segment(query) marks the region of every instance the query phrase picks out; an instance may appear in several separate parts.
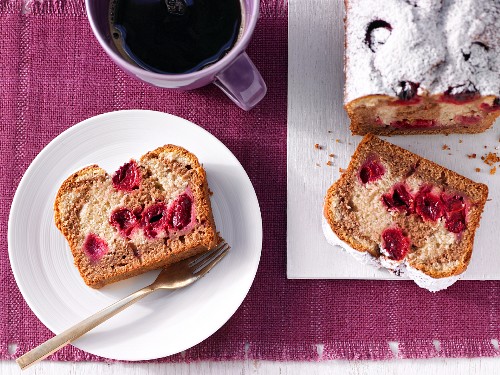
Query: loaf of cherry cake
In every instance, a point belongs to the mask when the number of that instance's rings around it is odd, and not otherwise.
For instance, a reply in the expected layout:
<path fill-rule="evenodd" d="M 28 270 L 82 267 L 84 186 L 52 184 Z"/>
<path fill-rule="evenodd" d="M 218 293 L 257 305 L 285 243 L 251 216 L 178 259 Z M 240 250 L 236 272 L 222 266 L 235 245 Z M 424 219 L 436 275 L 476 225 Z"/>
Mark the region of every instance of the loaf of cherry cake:
<path fill-rule="evenodd" d="M 111 176 L 96 164 L 79 170 L 64 181 L 59 189 L 54 206 L 56 226 L 66 238 L 74 258 L 74 262 L 86 284 L 95 288 L 173 263 L 206 251 L 216 245 L 219 240 L 212 214 L 206 175 L 196 156 L 181 147 L 166 145 L 144 155 L 139 161 L 131 160 L 122 166 Z"/>
<path fill-rule="evenodd" d="M 483 132 L 491 126 L 500 113 L 500 1 L 496 0 L 345 0 L 346 11 L 345 28 L 346 33 L 345 72 L 346 76 L 344 102 L 351 121 L 352 134 L 376 134 L 473 133 Z"/>
<path fill-rule="evenodd" d="M 487 185 L 474 182 L 430 161 L 369 134 L 361 142 L 354 154 L 346 172 L 329 189 L 325 197 L 323 229 L 329 243 L 341 247 L 361 261 L 379 267 L 384 267 L 399 275 L 406 275 L 422 287 L 434 291 L 444 289 L 453 284 L 466 269 L 471 257 L 475 232 L 479 225 L 481 214 L 488 195 Z"/>

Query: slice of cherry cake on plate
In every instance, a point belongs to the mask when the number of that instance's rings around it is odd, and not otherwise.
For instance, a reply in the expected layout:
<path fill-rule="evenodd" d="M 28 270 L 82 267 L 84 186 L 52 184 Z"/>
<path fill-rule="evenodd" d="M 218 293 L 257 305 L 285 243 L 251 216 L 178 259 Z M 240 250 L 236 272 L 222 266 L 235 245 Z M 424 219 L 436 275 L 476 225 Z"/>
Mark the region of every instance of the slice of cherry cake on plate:
<path fill-rule="evenodd" d="M 405 274 L 420 286 L 433 291 L 444 289 L 453 284 L 466 269 L 471 259 L 474 237 L 488 193 L 487 185 L 474 182 L 430 161 L 369 134 L 361 142 L 353 156 L 347 170 L 336 183 L 329 188 L 325 199 L 323 223 L 323 230 L 329 243 L 340 246 L 361 261 L 375 266 L 388 268 L 398 275 Z"/>
<path fill-rule="evenodd" d="M 345 0 L 346 9 L 345 94 L 345 108 L 351 120 L 351 131 L 355 134 L 368 134 L 475 133 L 486 131 L 500 114 L 500 34 L 498 22 L 500 18 L 500 2 L 496 0 Z"/>
<path fill-rule="evenodd" d="M 66 179 L 59 189 L 54 206 L 56 225 L 66 238 L 73 254 L 75 264 L 86 284 L 95 288 L 173 263 L 208 250 L 217 244 L 219 240 L 212 214 L 206 174 L 195 155 L 178 146 L 166 145 L 148 153 L 141 157 L 140 161 L 130 160 L 110 176 L 96 164 L 83 168 Z"/>

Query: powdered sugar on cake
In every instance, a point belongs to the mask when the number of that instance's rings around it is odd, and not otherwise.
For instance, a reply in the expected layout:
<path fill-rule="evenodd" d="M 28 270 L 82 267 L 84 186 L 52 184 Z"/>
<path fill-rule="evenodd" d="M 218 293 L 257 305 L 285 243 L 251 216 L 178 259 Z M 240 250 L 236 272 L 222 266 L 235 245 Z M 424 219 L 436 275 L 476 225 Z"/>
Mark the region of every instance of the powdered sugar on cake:
<path fill-rule="evenodd" d="M 500 40 L 498 31 L 500 27 L 500 2 L 483 0 L 389 0 L 382 2 L 367 0 L 352 0 L 347 3 L 349 15 L 347 20 L 346 81 L 345 102 L 368 95 L 383 94 L 395 96 L 400 82 L 413 82 L 419 84 L 419 93 L 427 91 L 431 94 L 443 93 L 449 90 L 461 91 L 469 88 L 476 90 L 482 95 L 500 95 Z"/>

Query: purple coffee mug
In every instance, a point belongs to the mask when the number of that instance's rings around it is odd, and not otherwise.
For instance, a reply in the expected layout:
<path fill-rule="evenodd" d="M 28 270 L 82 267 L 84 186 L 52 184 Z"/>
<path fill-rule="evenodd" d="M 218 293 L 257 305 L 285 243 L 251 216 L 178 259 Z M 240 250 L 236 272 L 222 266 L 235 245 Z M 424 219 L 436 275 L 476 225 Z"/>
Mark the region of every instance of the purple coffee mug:
<path fill-rule="evenodd" d="M 228 54 L 215 63 L 199 71 L 183 74 L 160 74 L 143 69 L 126 61 L 120 54 L 113 43 L 108 21 L 108 13 L 110 0 L 86 0 L 87 15 L 93 31 L 99 43 L 114 62 L 128 74 L 152 85 L 164 88 L 187 90 L 195 89 L 213 83 L 217 86 L 235 103 L 244 110 L 250 110 L 262 100 L 267 91 L 266 85 L 257 69 L 245 51 L 249 43 L 259 15 L 259 0 L 241 0 L 244 8 L 242 21 L 243 33 Z"/>

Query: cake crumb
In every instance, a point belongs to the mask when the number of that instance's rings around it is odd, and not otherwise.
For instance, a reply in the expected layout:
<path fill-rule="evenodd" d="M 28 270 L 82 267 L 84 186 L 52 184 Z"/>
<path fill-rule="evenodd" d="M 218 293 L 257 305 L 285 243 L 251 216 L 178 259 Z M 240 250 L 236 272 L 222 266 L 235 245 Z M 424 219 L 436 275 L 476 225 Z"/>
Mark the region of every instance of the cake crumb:
<path fill-rule="evenodd" d="M 332 133 L 334 132 L 330 130 L 326 131 L 331 134 Z"/>
<path fill-rule="evenodd" d="M 490 169 L 490 175 L 495 175 L 496 173 L 496 169 L 498 168 L 494 167 Z"/>
<path fill-rule="evenodd" d="M 320 164 L 319 163 L 315 163 L 316 166 L 319 167 L 320 167 Z"/>
<path fill-rule="evenodd" d="M 339 167 L 339 172 L 342 173 L 346 172 L 346 169 L 340 168 Z"/>
<path fill-rule="evenodd" d="M 322 146 L 317 143 L 314 145 L 315 149 L 321 150 L 324 148 Z"/>
<path fill-rule="evenodd" d="M 335 142 L 337 143 L 341 143 L 340 139 L 336 139 Z"/>
<path fill-rule="evenodd" d="M 485 144 L 484 149 L 487 149 L 487 146 Z"/>
<path fill-rule="evenodd" d="M 480 172 L 482 170 L 479 168 L 475 168 L 475 169 L 476 172 Z"/>
<path fill-rule="evenodd" d="M 463 143 L 463 140 L 461 139 L 459 139 L 459 143 Z"/>
<path fill-rule="evenodd" d="M 445 144 L 442 146 L 442 150 L 450 150 L 450 147 L 447 145 Z"/>
<path fill-rule="evenodd" d="M 327 161 L 326 165 L 329 166 L 333 166 L 333 163 L 331 161 Z"/>
<path fill-rule="evenodd" d="M 477 154 L 475 153 L 471 154 L 467 154 L 467 157 L 470 159 L 475 159 L 477 156 Z"/>
<path fill-rule="evenodd" d="M 481 157 L 481 158 L 484 162 L 486 164 L 490 166 L 492 166 L 496 163 L 500 162 L 500 158 L 497 153 L 490 152 L 484 156 Z"/>
<path fill-rule="evenodd" d="M 329 157 L 334 158 L 335 156 L 335 154 L 331 153 L 330 152 Z"/>

